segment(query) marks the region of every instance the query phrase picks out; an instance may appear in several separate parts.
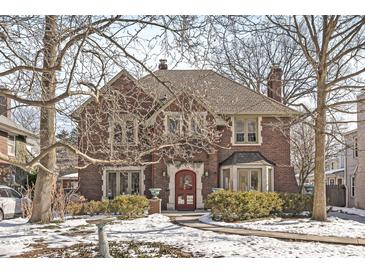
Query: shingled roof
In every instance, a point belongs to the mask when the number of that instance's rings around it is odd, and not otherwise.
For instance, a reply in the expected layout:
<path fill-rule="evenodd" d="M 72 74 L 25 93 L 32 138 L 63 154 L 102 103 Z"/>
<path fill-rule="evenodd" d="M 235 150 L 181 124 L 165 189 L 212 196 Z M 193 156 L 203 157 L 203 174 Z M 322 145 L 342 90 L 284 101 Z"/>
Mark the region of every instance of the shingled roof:
<path fill-rule="evenodd" d="M 260 152 L 256 151 L 252 151 L 250 152 L 234 152 L 233 154 L 223 161 L 221 163 L 222 166 L 240 164 L 249 163 L 253 163 L 263 161 L 268 163 L 272 165 L 275 165 L 275 163 L 265 158 Z"/>
<path fill-rule="evenodd" d="M 209 105 L 212 109 L 221 114 L 259 114 L 288 116 L 297 114 L 296 111 L 260 93 L 250 89 L 217 73 L 212 70 L 159 70 L 154 72 L 158 79 L 150 74 L 138 80 L 138 84 L 147 92 L 161 98 L 165 98 L 168 100 L 174 95 L 182 92 L 195 94 L 199 98 L 203 98 Z M 170 90 L 165 86 L 166 84 Z M 160 81 L 164 82 L 163 85 Z"/>

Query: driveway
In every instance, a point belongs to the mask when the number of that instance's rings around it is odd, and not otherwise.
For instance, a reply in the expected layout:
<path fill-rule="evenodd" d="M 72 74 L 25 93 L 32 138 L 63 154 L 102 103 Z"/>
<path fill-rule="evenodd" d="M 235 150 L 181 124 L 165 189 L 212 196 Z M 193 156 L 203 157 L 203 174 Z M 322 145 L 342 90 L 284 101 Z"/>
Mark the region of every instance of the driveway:
<path fill-rule="evenodd" d="M 365 224 L 365 217 L 357 215 L 344 213 L 338 212 L 331 212 L 330 211 L 329 216 L 337 217 L 341 219 L 348 220 L 350 220 L 358 222 L 363 223 Z"/>

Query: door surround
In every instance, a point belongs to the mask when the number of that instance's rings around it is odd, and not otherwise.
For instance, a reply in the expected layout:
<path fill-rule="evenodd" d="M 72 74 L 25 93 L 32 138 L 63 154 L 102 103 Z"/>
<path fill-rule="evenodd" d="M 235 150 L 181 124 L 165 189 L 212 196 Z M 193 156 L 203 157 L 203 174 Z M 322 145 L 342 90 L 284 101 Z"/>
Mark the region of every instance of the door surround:
<path fill-rule="evenodd" d="M 177 165 L 178 164 L 167 164 L 167 174 L 169 177 L 169 198 L 167 206 L 167 210 L 175 210 L 175 176 L 178 171 L 185 170 L 190 170 L 196 173 L 196 209 L 202 209 L 204 208 L 202 192 L 202 178 L 204 174 L 204 163 L 200 162 L 196 162 L 194 163 L 185 163 Z"/>

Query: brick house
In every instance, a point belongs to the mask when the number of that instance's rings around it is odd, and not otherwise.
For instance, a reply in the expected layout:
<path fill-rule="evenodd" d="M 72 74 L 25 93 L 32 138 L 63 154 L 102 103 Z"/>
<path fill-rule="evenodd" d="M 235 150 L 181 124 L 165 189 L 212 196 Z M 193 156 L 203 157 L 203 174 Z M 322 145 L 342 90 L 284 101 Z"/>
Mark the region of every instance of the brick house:
<path fill-rule="evenodd" d="M 213 189 L 218 187 L 238 191 L 258 190 L 263 191 L 295 192 L 298 190 L 293 168 L 290 163 L 290 145 L 289 140 L 284 133 L 276 128 L 275 124 L 289 119 L 298 113 L 281 103 L 281 84 L 282 70 L 274 65 L 268 78 L 268 97 L 262 94 L 249 89 L 211 70 L 168 70 L 166 65 L 163 61 L 154 74 L 165 83 L 169 83 L 177 90 L 184 90 L 204 92 L 209 103 L 209 108 L 214 110 L 221 118 L 229 121 L 229 125 L 216 123 L 222 132 L 221 143 L 225 148 L 218 149 L 211 153 L 201 153 L 195 156 L 191 162 L 163 161 L 154 164 L 143 166 L 128 166 L 118 167 L 90 165 L 86 168 L 79 171 L 80 192 L 88 199 L 95 200 L 110 198 L 123 193 L 131 194 L 138 193 L 150 197 L 149 188 L 161 188 L 162 209 L 189 210 L 204 208 L 204 200 Z M 142 91 L 154 93 L 166 103 L 162 108 L 155 111 L 163 115 L 164 119 L 152 119 L 151 126 L 162 122 L 166 130 L 170 130 L 169 125 L 178 121 L 179 115 L 174 108 L 173 99 L 164 86 L 151 75 L 144 76 L 140 79 L 135 79 L 123 70 L 107 84 L 121 92 L 126 92 L 134 85 L 138 85 Z M 83 123 L 82 114 L 88 111 L 92 112 L 96 105 L 90 99 L 73 114 L 79 119 L 79 124 Z"/>
<path fill-rule="evenodd" d="M 25 161 L 28 154 L 27 150 L 35 155 L 39 152 L 38 137 L 33 133 L 16 123 L 11 119 L 10 106 L 10 100 L 0 95 L 0 153 L 3 158 L 9 157 L 11 159 L 15 159 L 19 161 Z M 0 159 L 0 184 L 7 185 L 13 187 L 18 187 L 26 184 L 28 174 L 26 172 L 19 168 L 9 164 L 7 162 Z"/>

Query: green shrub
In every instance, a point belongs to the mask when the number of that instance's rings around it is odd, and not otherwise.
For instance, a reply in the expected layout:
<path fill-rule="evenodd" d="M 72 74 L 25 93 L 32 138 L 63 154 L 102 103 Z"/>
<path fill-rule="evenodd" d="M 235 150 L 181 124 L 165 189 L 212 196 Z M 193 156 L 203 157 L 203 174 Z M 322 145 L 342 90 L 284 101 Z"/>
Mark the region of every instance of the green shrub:
<path fill-rule="evenodd" d="M 306 211 L 311 213 L 312 212 L 313 202 L 313 196 L 309 194 L 289 193 L 279 193 L 280 198 L 283 202 L 282 211 L 278 213 L 280 214 L 281 213 L 288 214 L 293 216 L 297 216 Z"/>
<path fill-rule="evenodd" d="M 107 214 L 107 213 L 119 215 L 121 219 L 131 219 L 141 217 L 143 217 L 145 213 L 149 206 L 149 202 L 147 198 L 143 196 L 131 195 L 121 195 L 112 200 L 96 201 L 92 201 L 81 203 L 71 203 L 67 205 L 66 212 L 72 216 L 81 215 L 86 215 Z"/>
<path fill-rule="evenodd" d="M 125 219 L 129 219 L 136 218 L 144 216 L 145 213 L 149 206 L 149 201 L 146 197 L 142 196 L 134 195 L 120 195 L 110 201 L 109 206 L 109 212 L 116 214 L 121 215 L 121 218 Z"/>
<path fill-rule="evenodd" d="M 280 212 L 282 208 L 282 201 L 277 193 L 273 192 L 259 192 L 255 191 L 245 192 L 237 192 L 222 190 L 209 194 L 206 202 L 207 208 L 211 208 L 212 218 L 215 220 L 220 220 L 232 222 L 232 221 L 245 220 L 256 218 L 268 217 L 275 212 Z"/>

